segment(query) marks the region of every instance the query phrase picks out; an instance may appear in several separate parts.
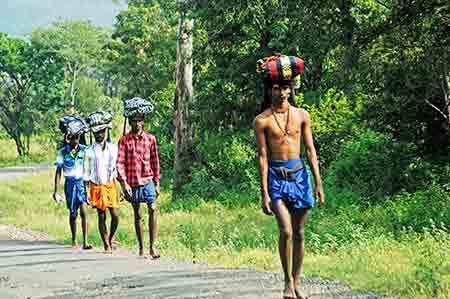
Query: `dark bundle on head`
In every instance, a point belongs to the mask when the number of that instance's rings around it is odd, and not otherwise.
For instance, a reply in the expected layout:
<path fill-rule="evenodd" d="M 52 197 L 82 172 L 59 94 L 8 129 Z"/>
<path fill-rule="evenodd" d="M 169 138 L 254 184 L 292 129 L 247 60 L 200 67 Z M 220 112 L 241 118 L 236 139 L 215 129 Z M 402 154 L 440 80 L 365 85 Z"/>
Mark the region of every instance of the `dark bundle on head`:
<path fill-rule="evenodd" d="M 67 115 L 62 117 L 59 121 L 59 128 L 64 135 L 63 145 L 67 144 L 67 137 L 78 135 L 80 136 L 80 144 L 86 144 L 85 135 L 89 130 L 86 122 L 81 116 L 77 115 Z"/>

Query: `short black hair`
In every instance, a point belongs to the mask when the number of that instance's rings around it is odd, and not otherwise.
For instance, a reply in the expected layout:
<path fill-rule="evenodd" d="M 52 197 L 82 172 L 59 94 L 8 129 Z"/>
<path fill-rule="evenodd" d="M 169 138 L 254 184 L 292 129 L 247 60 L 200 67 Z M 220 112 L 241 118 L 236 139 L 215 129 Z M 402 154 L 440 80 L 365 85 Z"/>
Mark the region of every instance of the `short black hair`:
<path fill-rule="evenodd" d="M 264 81 L 264 99 L 261 105 L 261 112 L 265 111 L 265 110 L 271 106 L 272 102 L 272 93 L 271 95 L 273 84 L 278 84 L 282 86 L 289 86 L 291 90 L 291 92 L 290 96 L 288 100 L 291 105 L 295 107 L 297 107 L 296 103 L 295 102 L 295 90 L 292 81 L 273 81 L 266 79 Z"/>

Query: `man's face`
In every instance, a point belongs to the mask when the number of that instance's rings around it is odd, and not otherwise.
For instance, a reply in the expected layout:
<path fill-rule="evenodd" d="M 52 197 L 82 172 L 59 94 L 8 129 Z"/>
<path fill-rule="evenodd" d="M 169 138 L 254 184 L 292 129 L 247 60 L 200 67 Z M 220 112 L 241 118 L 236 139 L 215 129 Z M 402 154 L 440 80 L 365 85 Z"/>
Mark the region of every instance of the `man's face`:
<path fill-rule="evenodd" d="M 273 84 L 271 92 L 272 92 L 272 99 L 273 103 L 277 102 L 281 102 L 286 101 L 288 100 L 291 93 L 291 89 L 289 85 L 275 84 Z"/>
<path fill-rule="evenodd" d="M 106 133 L 106 129 L 106 128 L 99 131 L 93 133 L 94 137 L 96 142 L 99 143 L 103 142 L 105 139 Z"/>
<path fill-rule="evenodd" d="M 138 133 L 143 130 L 144 126 L 144 116 L 142 115 L 136 115 L 129 119 L 129 123 L 134 133 Z"/>
<path fill-rule="evenodd" d="M 72 136 L 68 136 L 68 141 L 72 148 L 73 147 L 74 147 L 78 145 L 80 140 L 80 135 L 70 135 Z"/>

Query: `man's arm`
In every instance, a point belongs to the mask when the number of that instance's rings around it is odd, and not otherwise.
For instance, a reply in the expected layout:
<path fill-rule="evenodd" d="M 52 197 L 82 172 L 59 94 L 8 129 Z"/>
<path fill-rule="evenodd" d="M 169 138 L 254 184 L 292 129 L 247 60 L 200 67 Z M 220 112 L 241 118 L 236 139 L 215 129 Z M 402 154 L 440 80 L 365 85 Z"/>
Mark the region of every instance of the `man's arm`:
<path fill-rule="evenodd" d="M 126 159 L 126 145 L 122 137 L 119 141 L 118 148 L 118 153 L 116 165 L 117 173 L 117 178 L 119 181 L 121 185 L 122 191 L 124 195 L 126 200 L 131 201 L 132 197 L 132 191 L 130 186 L 128 185 L 126 175 L 126 165 L 125 167 Z"/>
<path fill-rule="evenodd" d="M 57 167 L 55 172 L 54 183 L 54 191 L 52 195 L 54 201 L 57 202 L 58 202 L 57 194 L 58 192 L 58 185 L 60 184 L 62 173 L 62 168 L 58 166 Z"/>
<path fill-rule="evenodd" d="M 85 153 L 85 155 L 83 163 L 83 178 L 86 195 L 88 202 L 90 202 L 89 193 L 89 184 L 91 172 L 91 165 L 92 161 L 89 149 L 87 149 Z"/>
<path fill-rule="evenodd" d="M 304 119 L 303 124 L 303 138 L 308 159 L 311 168 L 314 176 L 315 182 L 315 192 L 316 196 L 319 200 L 320 205 L 323 205 L 325 201 L 325 197 L 322 188 L 322 184 L 319 169 L 317 158 L 317 154 L 315 148 L 312 135 L 311 124 L 309 113 L 304 110 L 302 114 Z"/>
<path fill-rule="evenodd" d="M 150 162 L 153 174 L 153 179 L 155 183 L 155 188 L 157 198 L 160 194 L 160 168 L 159 157 L 158 153 L 156 137 L 155 138 L 153 144 L 151 145 L 150 154 Z"/>
<path fill-rule="evenodd" d="M 265 134 L 264 129 L 264 123 L 261 118 L 257 117 L 255 121 L 254 129 L 257 143 L 258 151 L 258 165 L 260 177 L 260 183 L 262 202 L 262 208 L 264 213 L 271 216 L 272 212 L 270 206 L 270 198 L 268 190 L 268 148 Z"/>

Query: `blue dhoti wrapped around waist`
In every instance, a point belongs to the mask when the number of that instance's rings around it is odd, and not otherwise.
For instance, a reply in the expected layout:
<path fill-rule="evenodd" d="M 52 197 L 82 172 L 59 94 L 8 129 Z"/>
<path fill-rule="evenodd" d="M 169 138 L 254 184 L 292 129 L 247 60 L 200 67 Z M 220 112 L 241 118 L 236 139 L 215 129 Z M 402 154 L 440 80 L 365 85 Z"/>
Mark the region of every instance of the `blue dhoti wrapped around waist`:
<path fill-rule="evenodd" d="M 69 177 L 65 177 L 64 192 L 65 190 L 66 203 L 67 207 L 70 211 L 71 217 L 76 217 L 78 208 L 84 203 L 87 203 L 87 199 L 83 179 L 81 178 Z"/>
<path fill-rule="evenodd" d="M 288 208 L 307 209 L 312 208 L 314 204 L 314 199 L 308 173 L 304 165 L 303 160 L 299 159 L 294 160 L 272 160 L 269 162 L 268 177 L 268 189 L 270 197 L 272 201 L 283 200 L 286 204 Z"/>

